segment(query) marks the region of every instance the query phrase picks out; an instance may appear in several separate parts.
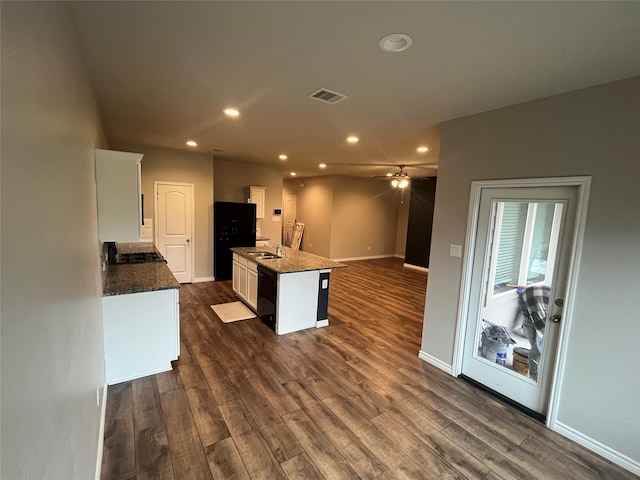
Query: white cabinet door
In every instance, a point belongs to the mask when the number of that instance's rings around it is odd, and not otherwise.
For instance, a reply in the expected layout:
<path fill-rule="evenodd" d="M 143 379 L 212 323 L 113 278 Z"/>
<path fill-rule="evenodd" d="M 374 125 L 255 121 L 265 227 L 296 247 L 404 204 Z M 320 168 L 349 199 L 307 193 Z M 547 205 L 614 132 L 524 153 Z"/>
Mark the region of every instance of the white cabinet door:
<path fill-rule="evenodd" d="M 257 264 L 254 262 L 248 262 L 247 271 L 247 301 L 250 306 L 255 309 L 257 308 L 257 295 L 258 283 Z"/>
<path fill-rule="evenodd" d="M 247 300 L 247 266 L 239 262 L 238 269 L 238 288 L 237 295 L 241 298 Z"/>
<path fill-rule="evenodd" d="M 141 212 L 140 164 L 143 154 L 96 149 L 95 154 L 97 201 L 98 213 L 99 241 L 110 241 L 131 242 L 140 240 Z"/>
<path fill-rule="evenodd" d="M 233 262 L 232 279 L 233 291 L 237 294 L 239 291 L 239 268 L 238 255 L 234 253 L 233 256 Z"/>
<path fill-rule="evenodd" d="M 264 218 L 265 214 L 266 187 L 249 186 L 249 202 L 256 204 L 256 218 L 259 219 Z"/>

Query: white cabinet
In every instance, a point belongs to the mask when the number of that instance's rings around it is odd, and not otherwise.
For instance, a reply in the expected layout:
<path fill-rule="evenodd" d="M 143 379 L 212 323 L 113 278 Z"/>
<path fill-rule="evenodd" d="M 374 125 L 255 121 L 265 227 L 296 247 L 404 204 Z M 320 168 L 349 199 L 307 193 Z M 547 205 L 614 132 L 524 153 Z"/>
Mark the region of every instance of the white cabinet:
<path fill-rule="evenodd" d="M 103 242 L 108 241 L 131 242 L 140 240 L 141 210 L 140 164 L 143 154 L 96 149 L 95 154 L 96 178 L 99 236 L 99 240 Z"/>
<path fill-rule="evenodd" d="M 247 270 L 246 259 L 240 258 L 239 262 L 238 275 L 238 295 L 242 298 L 246 300 L 247 296 Z"/>
<path fill-rule="evenodd" d="M 238 255 L 234 253 L 233 255 L 232 274 L 232 283 L 233 291 L 238 294 L 239 288 L 239 267 L 240 269 L 239 262 L 239 257 Z"/>
<path fill-rule="evenodd" d="M 257 296 L 258 284 L 257 263 L 248 260 L 247 267 L 247 297 L 246 299 L 248 303 L 253 309 L 257 309 Z"/>
<path fill-rule="evenodd" d="M 102 298 L 105 360 L 107 383 L 111 385 L 129 380 L 170 370 L 172 361 L 178 359 L 180 346 L 178 288 L 138 293 L 108 296 Z"/>
<path fill-rule="evenodd" d="M 257 285 L 258 281 L 257 274 L 257 263 L 234 253 L 233 256 L 233 289 L 238 297 L 254 309 L 257 309 Z"/>
<path fill-rule="evenodd" d="M 265 217 L 265 209 L 266 191 L 266 187 L 252 186 L 248 186 L 248 202 L 256 205 L 256 218 L 261 219 Z"/>

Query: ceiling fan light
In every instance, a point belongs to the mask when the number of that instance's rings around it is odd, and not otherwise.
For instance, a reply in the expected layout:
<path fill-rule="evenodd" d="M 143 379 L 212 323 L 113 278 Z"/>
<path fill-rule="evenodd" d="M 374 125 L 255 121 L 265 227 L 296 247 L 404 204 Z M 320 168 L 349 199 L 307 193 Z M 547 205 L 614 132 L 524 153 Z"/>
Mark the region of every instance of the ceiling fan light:
<path fill-rule="evenodd" d="M 398 182 L 398 188 L 404 189 L 405 188 L 409 185 L 409 180 L 405 178 Z"/>
<path fill-rule="evenodd" d="M 399 182 L 397 178 L 396 180 L 395 177 L 390 183 L 393 188 L 397 188 L 399 186 Z"/>

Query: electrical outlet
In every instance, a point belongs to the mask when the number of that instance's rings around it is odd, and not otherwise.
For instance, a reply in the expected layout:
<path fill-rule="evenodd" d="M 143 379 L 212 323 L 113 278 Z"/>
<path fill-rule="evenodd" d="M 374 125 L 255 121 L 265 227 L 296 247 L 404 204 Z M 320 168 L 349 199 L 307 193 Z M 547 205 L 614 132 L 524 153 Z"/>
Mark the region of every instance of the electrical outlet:
<path fill-rule="evenodd" d="M 450 244 L 450 256 L 455 257 L 461 257 L 462 251 L 462 245 Z"/>
<path fill-rule="evenodd" d="M 313 247 L 312 246 L 312 244 L 310 241 L 309 243 L 309 248 Z"/>
<path fill-rule="evenodd" d="M 369 250 L 367 251 L 371 251 L 372 247 L 369 245 L 367 249 Z"/>

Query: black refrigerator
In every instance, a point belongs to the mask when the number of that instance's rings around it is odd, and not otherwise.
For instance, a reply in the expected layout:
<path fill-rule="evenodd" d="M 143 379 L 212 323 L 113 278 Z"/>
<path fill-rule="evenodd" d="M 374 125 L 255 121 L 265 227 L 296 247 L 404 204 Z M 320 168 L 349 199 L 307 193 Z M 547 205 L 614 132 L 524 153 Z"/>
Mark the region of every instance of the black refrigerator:
<path fill-rule="evenodd" d="M 214 276 L 216 281 L 232 279 L 232 253 L 229 248 L 236 247 L 254 247 L 256 242 L 256 205 L 251 203 L 219 202 L 214 202 Z"/>

